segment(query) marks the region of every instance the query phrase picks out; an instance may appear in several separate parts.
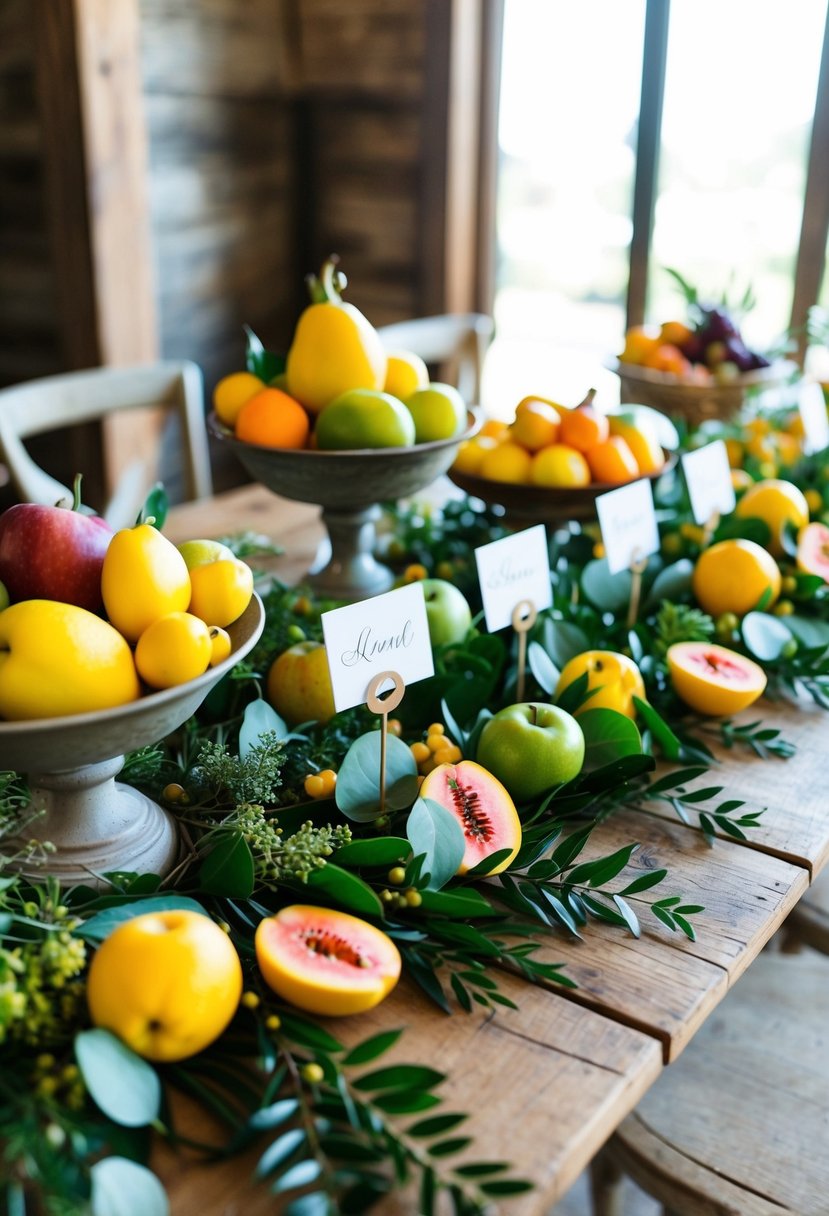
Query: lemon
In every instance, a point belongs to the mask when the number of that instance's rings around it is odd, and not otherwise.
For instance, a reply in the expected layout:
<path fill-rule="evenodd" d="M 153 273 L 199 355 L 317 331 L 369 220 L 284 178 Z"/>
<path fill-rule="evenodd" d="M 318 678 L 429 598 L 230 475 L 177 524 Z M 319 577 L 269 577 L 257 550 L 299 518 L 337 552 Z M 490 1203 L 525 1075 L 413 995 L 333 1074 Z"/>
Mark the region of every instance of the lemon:
<path fill-rule="evenodd" d="M 385 382 L 382 390 L 405 401 L 412 393 L 427 386 L 430 377 L 427 366 L 423 359 L 414 352 L 399 350 L 388 353 Z"/>
<path fill-rule="evenodd" d="M 174 612 L 160 618 L 152 623 L 139 637 L 135 651 L 135 664 L 141 678 L 154 689 L 164 689 L 182 684 L 203 674 L 210 664 L 213 648 L 209 627 L 202 620 L 188 612 Z"/>
<path fill-rule="evenodd" d="M 237 417 L 244 404 L 265 387 L 264 382 L 252 373 L 244 371 L 230 374 L 219 381 L 214 389 L 213 400 L 214 409 L 220 420 L 232 429 L 235 425 Z"/>

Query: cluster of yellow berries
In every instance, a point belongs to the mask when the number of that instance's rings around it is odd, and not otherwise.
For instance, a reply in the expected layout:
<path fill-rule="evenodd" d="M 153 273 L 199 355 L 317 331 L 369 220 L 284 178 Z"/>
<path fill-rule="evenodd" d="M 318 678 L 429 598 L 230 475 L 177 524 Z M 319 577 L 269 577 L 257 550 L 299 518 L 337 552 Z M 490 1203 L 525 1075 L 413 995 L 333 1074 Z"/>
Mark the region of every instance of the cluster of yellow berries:
<path fill-rule="evenodd" d="M 462 758 L 462 751 L 446 736 L 444 726 L 440 723 L 431 723 L 427 729 L 425 741 L 419 741 L 410 745 L 410 749 L 417 765 L 419 774 L 425 777 L 440 764 L 448 763 L 452 764 L 460 762 Z"/>

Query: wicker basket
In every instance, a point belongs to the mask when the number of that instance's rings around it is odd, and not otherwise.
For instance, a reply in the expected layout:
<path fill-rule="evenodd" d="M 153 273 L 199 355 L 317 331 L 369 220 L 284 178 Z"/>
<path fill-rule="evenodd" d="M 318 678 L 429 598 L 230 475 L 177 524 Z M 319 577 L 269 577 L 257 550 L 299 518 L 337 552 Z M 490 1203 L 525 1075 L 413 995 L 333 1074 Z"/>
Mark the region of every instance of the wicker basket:
<path fill-rule="evenodd" d="M 736 415 L 742 407 L 749 391 L 776 387 L 788 381 L 797 370 L 796 364 L 786 361 L 779 361 L 766 368 L 744 374 L 737 381 L 727 384 L 700 384 L 684 382 L 672 374 L 613 360 L 607 366 L 620 377 L 620 400 L 622 404 L 632 403 L 648 405 L 668 415 L 682 418 L 690 426 L 695 427 L 710 419 L 727 419 Z"/>

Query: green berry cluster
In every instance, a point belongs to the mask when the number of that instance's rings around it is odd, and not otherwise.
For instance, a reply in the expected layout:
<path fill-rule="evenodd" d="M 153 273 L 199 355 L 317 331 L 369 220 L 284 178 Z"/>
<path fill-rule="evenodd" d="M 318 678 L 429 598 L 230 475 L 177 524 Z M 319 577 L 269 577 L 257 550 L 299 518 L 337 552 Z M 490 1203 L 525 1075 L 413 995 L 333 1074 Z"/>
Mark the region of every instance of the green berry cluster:
<path fill-rule="evenodd" d="M 39 916 L 51 924 L 43 936 L 11 949 L 0 948 L 0 1044 L 7 1039 L 33 1046 L 58 1043 L 66 1039 L 79 1019 L 84 1005 L 84 985 L 81 976 L 86 964 L 86 944 L 72 933 L 79 923 L 62 904 L 55 906 L 49 901 L 42 910 L 34 903 L 24 905 L 24 914 L 30 917 Z"/>
<path fill-rule="evenodd" d="M 351 829 L 345 825 L 315 827 L 311 821 L 307 821 L 294 833 L 286 837 L 281 827 L 267 817 L 261 805 L 250 804 L 239 807 L 231 819 L 225 821 L 225 827 L 230 826 L 241 832 L 253 855 L 258 879 L 269 887 L 275 887 L 280 882 L 292 878 L 306 883 L 312 871 L 323 867 L 336 849 L 350 842 L 352 838 Z"/>

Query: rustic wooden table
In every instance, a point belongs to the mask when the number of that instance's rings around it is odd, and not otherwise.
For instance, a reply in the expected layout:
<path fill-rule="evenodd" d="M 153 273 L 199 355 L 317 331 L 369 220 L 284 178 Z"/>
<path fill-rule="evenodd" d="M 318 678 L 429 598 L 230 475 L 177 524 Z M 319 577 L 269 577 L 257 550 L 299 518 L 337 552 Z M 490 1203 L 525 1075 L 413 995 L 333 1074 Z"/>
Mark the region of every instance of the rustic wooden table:
<path fill-rule="evenodd" d="M 824 811 L 821 751 L 826 730 L 823 712 L 779 703 L 763 705 L 763 719 L 781 728 L 798 749 L 795 759 L 759 761 L 743 753 L 721 752 L 715 778 L 727 794 L 768 811 L 745 843 L 722 837 L 710 848 L 699 833 L 665 813 L 624 812 L 595 830 L 590 848 L 598 856 L 637 840 L 632 872 L 667 866 L 675 892 L 706 909 L 696 918 L 697 940 L 693 944 L 647 917 L 640 940 L 594 924 L 580 941 L 551 937 L 548 958 L 565 962 L 578 990 L 549 990 L 506 979 L 502 989 L 515 1000 L 519 1010 L 444 1017 L 405 981 L 376 1011 L 335 1024 L 338 1038 L 359 1040 L 381 1027 L 407 1027 L 395 1054 L 403 1060 L 437 1061 L 451 1076 L 442 1091 L 453 1109 L 470 1111 L 469 1129 L 476 1159 L 510 1159 L 516 1172 L 536 1182 L 536 1190 L 502 1205 L 513 1216 L 539 1216 L 563 1195 L 611 1132 L 685 1045 L 773 934 L 829 858 L 829 817 Z M 175 541 L 254 530 L 281 542 L 286 554 L 263 563 L 282 582 L 297 582 L 310 567 L 322 535 L 318 508 L 290 502 L 254 484 L 172 510 L 165 532 Z M 173 1213 L 218 1216 L 274 1212 L 274 1196 L 249 1184 L 254 1157 L 206 1168 L 164 1151 L 156 1162 L 170 1193 Z M 397 1196 L 381 1212 L 416 1215 L 416 1204 Z"/>

